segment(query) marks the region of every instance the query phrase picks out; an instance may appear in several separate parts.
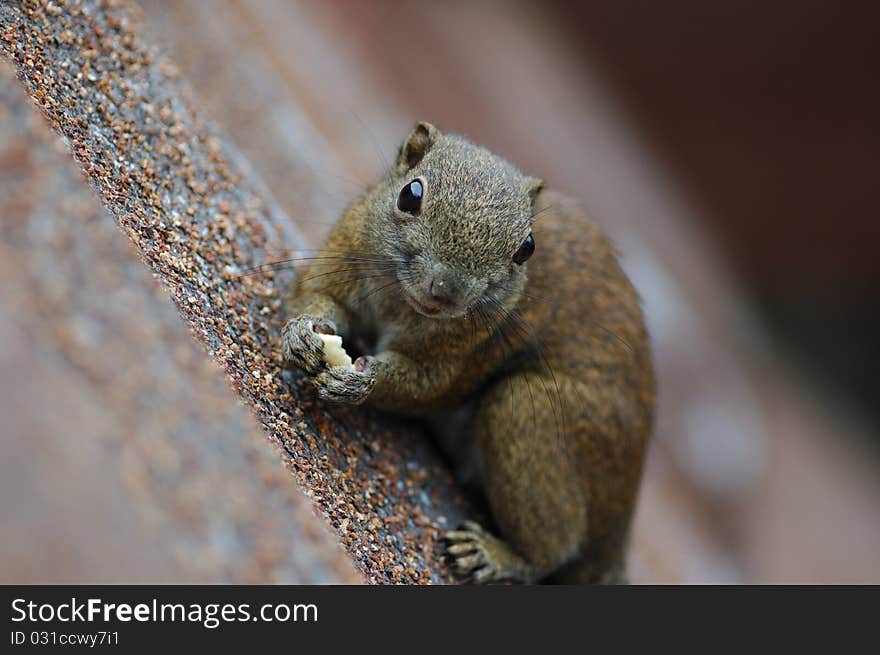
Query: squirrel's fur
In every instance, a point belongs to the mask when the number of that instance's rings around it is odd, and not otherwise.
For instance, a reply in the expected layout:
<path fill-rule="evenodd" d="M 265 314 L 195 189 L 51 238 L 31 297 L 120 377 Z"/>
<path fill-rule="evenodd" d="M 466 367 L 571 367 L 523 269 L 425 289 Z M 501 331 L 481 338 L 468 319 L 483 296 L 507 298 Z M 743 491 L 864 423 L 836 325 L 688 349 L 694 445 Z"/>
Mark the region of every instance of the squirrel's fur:
<path fill-rule="evenodd" d="M 283 333 L 284 356 L 309 374 L 323 398 L 337 402 L 366 403 L 387 411 L 425 417 L 453 432 L 453 459 L 476 475 L 491 509 L 498 537 L 471 522 L 447 534 L 449 552 L 461 572 L 480 582 L 508 579 L 526 581 L 614 582 L 624 580 L 626 545 L 654 411 L 655 387 L 648 337 L 636 293 L 618 263 L 613 247 L 576 204 L 487 150 L 420 122 L 402 145 L 393 171 L 353 202 L 333 230 L 314 264 L 297 280 L 287 307 L 291 318 Z M 318 331 L 339 333 L 348 344 L 360 339 L 369 355 L 358 358 L 354 369 L 326 366 Z M 397 207 L 402 188 L 417 178 L 424 187 L 420 210 L 413 215 Z M 512 259 L 531 231 L 536 245 L 534 256 L 520 265 Z"/>

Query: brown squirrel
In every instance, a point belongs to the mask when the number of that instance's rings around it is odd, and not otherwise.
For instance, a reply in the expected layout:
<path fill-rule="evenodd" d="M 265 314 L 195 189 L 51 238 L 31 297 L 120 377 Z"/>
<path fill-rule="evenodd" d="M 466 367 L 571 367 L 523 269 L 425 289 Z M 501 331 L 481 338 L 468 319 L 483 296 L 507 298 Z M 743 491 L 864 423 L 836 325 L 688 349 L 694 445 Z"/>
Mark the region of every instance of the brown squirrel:
<path fill-rule="evenodd" d="M 471 521 L 446 534 L 447 550 L 459 572 L 477 582 L 503 581 L 624 582 L 626 546 L 654 411 L 655 387 L 648 337 L 636 293 L 620 267 L 612 246 L 574 201 L 543 188 L 543 181 L 525 175 L 505 160 L 459 136 L 443 134 L 431 124 L 420 121 L 402 145 L 392 171 L 349 206 L 306 273 L 297 278 L 288 306 L 290 318 L 283 331 L 283 357 L 310 375 L 322 399 L 343 403 L 367 403 L 383 410 L 430 419 L 463 470 L 475 472 L 488 501 L 499 537 Z M 328 365 L 323 334 L 368 344 L 353 365 Z"/>

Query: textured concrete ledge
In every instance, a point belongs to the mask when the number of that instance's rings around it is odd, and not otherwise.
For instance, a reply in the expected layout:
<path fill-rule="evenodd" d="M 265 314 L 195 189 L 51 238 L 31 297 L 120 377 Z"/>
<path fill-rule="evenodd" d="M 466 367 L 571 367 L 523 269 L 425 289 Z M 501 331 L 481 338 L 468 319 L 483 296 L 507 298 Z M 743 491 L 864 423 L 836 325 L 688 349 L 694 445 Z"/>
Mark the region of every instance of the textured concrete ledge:
<path fill-rule="evenodd" d="M 292 274 L 285 271 L 243 276 L 249 268 L 271 259 L 266 252 L 303 247 L 292 224 L 278 211 L 238 157 L 198 112 L 175 66 L 146 45 L 139 33 L 137 9 L 127 2 L 45 2 L 0 6 L 0 46 L 17 70 L 17 76 L 54 130 L 62 135 L 95 192 L 171 297 L 195 337 L 223 368 L 232 387 L 252 409 L 292 475 L 333 528 L 359 570 L 369 582 L 445 582 L 453 580 L 439 553 L 438 532 L 472 512 L 418 430 L 366 412 L 324 408 L 315 402 L 304 381 L 279 368 L 278 333 L 283 321 L 281 299 Z M 143 303 L 144 286 L 122 284 L 118 291 L 131 301 L 112 339 L 94 341 L 82 367 L 101 360 L 106 365 L 90 376 L 108 381 L 101 402 L 124 426 L 128 408 L 159 421 L 141 426 L 135 419 L 118 438 L 122 449 L 131 448 L 126 463 L 154 457 L 183 458 L 198 470 L 237 465 L 237 480 L 248 479 L 239 460 L 249 428 L 226 417 L 234 398 L 215 400 L 214 410 L 181 419 L 163 416 L 192 391 L 173 357 L 188 347 L 155 335 L 141 351 L 141 326 L 150 325 L 159 309 Z M 124 257 L 97 249 L 87 228 L 61 233 L 58 250 L 9 238 L 9 249 L 21 248 L 31 270 L 43 258 L 46 274 L 73 280 L 62 268 L 77 263 L 80 278 L 98 262 L 119 285 Z M 103 287 L 84 284 L 47 291 L 50 297 L 92 320 L 114 304 Z M 269 513 L 261 491 L 241 495 L 214 477 L 208 488 L 220 491 L 247 517 Z M 177 517 L 179 496 L 164 491 L 166 481 L 161 477 L 144 483 L 157 507 Z M 24 293 L 11 315 L 31 318 L 24 326 L 40 324 L 40 298 Z M 155 385 L 149 393 L 130 392 L 139 404 L 114 406 L 114 392 L 136 383 Z M 281 557 L 296 541 L 278 533 L 272 552 Z M 3 212 L 5 230 L 8 218 L 32 216 L 16 204 Z M 210 569 L 202 578 L 252 579 L 251 573 L 219 575 Z M 196 548 L 212 538 L 226 544 L 222 534 L 194 534 Z M 60 341 L 57 348 L 74 361 L 81 349 Z M 40 224 L 51 231 L 60 226 L 60 214 Z M 216 433 L 239 434 L 240 440 L 213 441 Z M 39 351 L 38 333 L 19 334 Z M 346 577 L 340 569 L 329 566 L 325 579 Z M 195 557 L 190 557 L 183 570 L 195 577 Z M 215 519 L 222 523 L 229 507 L 222 505 Z M 187 466 L 178 473 L 181 484 L 190 478 Z M 255 465 L 252 477 L 272 476 Z M 164 451 L 162 435 L 175 435 Z M 79 251 L 87 253 L 85 261 L 73 261 Z M 154 369 L 156 357 L 171 359 Z M 232 550 L 220 559 L 232 561 Z"/>

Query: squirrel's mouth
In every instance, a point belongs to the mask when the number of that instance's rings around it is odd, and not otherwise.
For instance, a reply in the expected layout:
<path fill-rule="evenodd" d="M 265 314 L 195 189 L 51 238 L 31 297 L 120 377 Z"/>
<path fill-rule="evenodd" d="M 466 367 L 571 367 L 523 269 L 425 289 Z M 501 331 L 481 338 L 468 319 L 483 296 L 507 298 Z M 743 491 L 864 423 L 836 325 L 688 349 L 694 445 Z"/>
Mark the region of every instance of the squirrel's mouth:
<path fill-rule="evenodd" d="M 463 309 L 460 305 L 451 303 L 445 304 L 435 303 L 421 299 L 414 293 L 404 288 L 403 296 L 409 306 L 417 313 L 429 318 L 438 319 L 453 319 L 459 316 L 463 315 Z"/>
<path fill-rule="evenodd" d="M 439 306 L 431 305 L 422 302 L 413 297 L 412 295 L 408 293 L 404 296 L 414 310 L 428 317 L 436 317 L 443 312 L 443 308 Z"/>
<path fill-rule="evenodd" d="M 466 315 L 467 307 L 461 303 L 450 298 L 435 298 L 431 295 L 422 291 L 418 286 L 414 286 L 401 282 L 401 294 L 408 305 L 417 313 L 428 318 L 439 319 L 453 319 Z"/>

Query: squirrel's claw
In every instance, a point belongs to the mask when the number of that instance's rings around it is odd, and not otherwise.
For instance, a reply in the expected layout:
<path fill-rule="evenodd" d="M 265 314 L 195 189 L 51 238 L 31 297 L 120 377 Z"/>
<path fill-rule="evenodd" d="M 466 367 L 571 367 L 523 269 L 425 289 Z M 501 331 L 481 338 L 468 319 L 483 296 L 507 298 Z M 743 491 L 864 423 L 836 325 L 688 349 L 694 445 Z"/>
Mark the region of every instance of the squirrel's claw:
<path fill-rule="evenodd" d="M 310 375 L 314 375 L 324 367 L 324 354 L 323 341 L 317 336 L 317 332 L 336 333 L 333 325 L 326 321 L 308 316 L 299 316 L 287 322 L 282 331 L 282 352 L 284 359 Z"/>
<path fill-rule="evenodd" d="M 465 521 L 460 529 L 446 532 L 443 537 L 448 543 L 446 551 L 451 557 L 457 572 L 477 583 L 485 583 L 498 579 L 498 570 L 493 559 L 493 554 L 496 544 L 503 546 L 501 542 L 487 532 L 478 524 L 472 521 Z"/>
<path fill-rule="evenodd" d="M 475 583 L 484 584 L 493 581 L 496 577 L 496 571 L 493 567 L 485 566 L 472 572 L 472 578 Z"/>
<path fill-rule="evenodd" d="M 345 366 L 335 366 L 327 368 L 312 378 L 312 382 L 318 390 L 319 396 L 324 400 L 340 403 L 355 404 L 360 404 L 366 400 L 375 383 L 375 378 L 369 369 L 361 371 Z"/>
<path fill-rule="evenodd" d="M 456 571 L 471 581 L 480 584 L 504 580 L 531 582 L 536 578 L 534 568 L 511 550 L 505 542 L 491 534 L 478 524 L 472 521 L 466 521 L 456 530 L 446 532 L 443 537 L 447 543 L 446 551 L 453 561 Z"/>
<path fill-rule="evenodd" d="M 473 542 L 464 542 L 462 543 L 453 543 L 447 547 L 447 553 L 456 557 L 472 553 L 477 550 L 477 545 Z"/>

